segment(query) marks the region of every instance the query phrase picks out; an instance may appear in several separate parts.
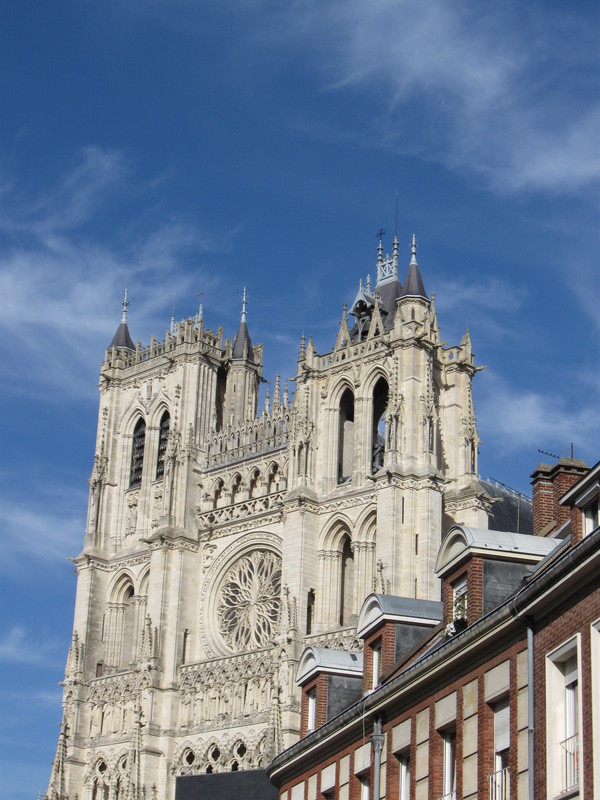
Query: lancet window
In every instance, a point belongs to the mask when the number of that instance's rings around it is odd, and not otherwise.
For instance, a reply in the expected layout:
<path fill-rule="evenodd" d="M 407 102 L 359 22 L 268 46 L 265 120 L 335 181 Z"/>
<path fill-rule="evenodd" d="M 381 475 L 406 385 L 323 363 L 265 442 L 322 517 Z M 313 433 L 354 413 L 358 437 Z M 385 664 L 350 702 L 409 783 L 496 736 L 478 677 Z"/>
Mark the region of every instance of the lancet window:
<path fill-rule="evenodd" d="M 378 471 L 383 465 L 385 445 L 385 416 L 388 400 L 388 384 L 384 378 L 380 378 L 375 385 L 373 395 L 372 441 L 372 453 L 371 464 L 372 472 Z"/>
<path fill-rule="evenodd" d="M 346 389 L 342 395 L 340 402 L 339 415 L 338 454 L 338 483 L 345 483 L 351 481 L 354 461 L 354 397 L 350 389 Z"/>
<path fill-rule="evenodd" d="M 350 623 L 354 607 L 354 562 L 353 553 L 351 547 L 350 539 L 347 535 L 343 541 L 343 545 L 341 554 L 340 575 L 340 591 L 339 610 L 340 608 L 339 622 L 340 626 L 346 625 Z"/>
<path fill-rule="evenodd" d="M 164 472 L 165 456 L 168 442 L 170 422 L 170 416 L 168 411 L 165 411 L 161 418 L 159 428 L 159 437 L 156 470 L 156 479 L 163 478 Z"/>
<path fill-rule="evenodd" d="M 139 486 L 141 484 L 143 467 L 145 444 L 146 426 L 144 418 L 140 417 L 135 426 L 133 434 L 133 442 L 131 463 L 130 472 L 130 488 Z"/>

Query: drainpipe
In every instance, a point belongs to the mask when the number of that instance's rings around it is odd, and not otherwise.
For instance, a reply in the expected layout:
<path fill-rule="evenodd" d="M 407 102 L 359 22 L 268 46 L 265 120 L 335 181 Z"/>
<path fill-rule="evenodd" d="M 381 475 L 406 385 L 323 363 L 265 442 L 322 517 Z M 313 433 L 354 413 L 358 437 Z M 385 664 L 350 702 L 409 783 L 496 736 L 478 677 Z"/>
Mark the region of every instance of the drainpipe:
<path fill-rule="evenodd" d="M 370 740 L 374 754 L 374 768 L 373 791 L 373 796 L 374 800 L 380 800 L 380 779 L 381 757 L 384 741 L 384 736 L 382 732 L 382 724 L 379 718 L 374 720 L 373 731 Z"/>
<path fill-rule="evenodd" d="M 533 800 L 535 787 L 534 754 L 535 740 L 534 736 L 535 732 L 534 725 L 534 640 L 533 621 L 530 617 L 526 618 L 527 630 L 527 664 L 528 686 L 528 789 L 529 797 Z"/>

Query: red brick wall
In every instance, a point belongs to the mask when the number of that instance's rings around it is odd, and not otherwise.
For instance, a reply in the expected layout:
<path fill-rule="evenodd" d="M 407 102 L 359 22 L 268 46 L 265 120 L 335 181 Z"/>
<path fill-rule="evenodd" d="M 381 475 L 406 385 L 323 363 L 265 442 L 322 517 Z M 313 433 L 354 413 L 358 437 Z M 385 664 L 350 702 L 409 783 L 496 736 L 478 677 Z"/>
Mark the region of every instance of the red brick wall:
<path fill-rule="evenodd" d="M 475 678 L 479 678 L 478 693 L 478 789 L 479 797 L 484 798 L 489 795 L 489 776 L 493 770 L 493 718 L 491 708 L 485 701 L 484 673 L 509 658 L 511 666 L 510 694 L 511 740 L 510 764 L 511 768 L 511 786 L 517 786 L 517 658 L 519 653 L 526 649 L 525 632 L 523 628 L 521 639 L 450 681 L 450 675 L 446 676 L 446 682 L 428 696 L 409 708 L 390 713 L 384 723 L 383 730 L 387 733 L 386 800 L 398 800 L 398 762 L 392 750 L 392 728 L 406 719 L 412 720 L 412 734 L 410 748 L 410 763 L 411 797 L 416 791 L 415 771 L 416 755 L 416 714 L 429 707 L 429 800 L 435 800 L 442 795 L 443 770 L 442 757 L 443 751 L 442 736 L 435 726 L 435 703 L 453 692 L 457 692 L 456 744 L 457 758 L 457 797 L 462 797 L 462 719 L 463 709 L 462 687 Z M 281 791 L 289 790 L 303 780 L 307 781 L 310 776 L 320 773 L 323 768 L 334 762 L 338 762 L 339 777 L 339 760 L 350 753 L 350 800 L 360 800 L 360 784 L 354 773 L 353 752 L 368 741 L 372 731 L 372 720 L 357 729 L 353 740 L 333 756 L 329 757 L 283 785 Z M 372 786 L 373 772 L 372 766 L 370 778 Z M 338 800 L 337 788 L 334 800 Z M 317 796 L 320 797 L 320 782 Z"/>
<path fill-rule="evenodd" d="M 560 458 L 555 465 L 540 464 L 532 474 L 533 494 L 533 531 L 535 535 L 539 535 L 542 529 L 554 520 L 558 528 L 570 519 L 570 509 L 559 504 L 561 497 L 589 470 L 583 461 L 575 459 Z"/>
<path fill-rule="evenodd" d="M 308 733 L 308 710 L 309 702 L 308 697 L 311 692 L 315 690 L 316 700 L 315 724 L 317 728 L 326 723 L 327 709 L 327 674 L 320 674 L 310 681 L 302 687 L 301 714 L 301 721 L 300 736 L 303 737 Z"/>
<path fill-rule="evenodd" d="M 385 622 L 364 639 L 363 662 L 363 692 L 371 691 L 372 687 L 373 667 L 373 657 L 372 653 L 373 647 L 380 643 L 381 651 L 380 676 L 392 667 L 395 661 L 395 624 L 391 622 Z"/>
<path fill-rule="evenodd" d="M 596 576 L 591 592 L 589 584 L 582 586 L 569 599 L 568 605 L 562 605 L 537 622 L 534 637 L 535 734 L 535 773 L 536 777 L 535 796 L 536 800 L 545 800 L 547 775 L 546 770 L 547 755 L 545 738 L 546 724 L 546 655 L 580 632 L 582 674 L 580 680 L 583 713 L 581 723 L 581 729 L 583 745 L 583 755 L 584 795 L 589 798 L 593 797 L 593 757 L 591 664 L 590 663 L 590 626 L 600 615 L 600 579 Z"/>

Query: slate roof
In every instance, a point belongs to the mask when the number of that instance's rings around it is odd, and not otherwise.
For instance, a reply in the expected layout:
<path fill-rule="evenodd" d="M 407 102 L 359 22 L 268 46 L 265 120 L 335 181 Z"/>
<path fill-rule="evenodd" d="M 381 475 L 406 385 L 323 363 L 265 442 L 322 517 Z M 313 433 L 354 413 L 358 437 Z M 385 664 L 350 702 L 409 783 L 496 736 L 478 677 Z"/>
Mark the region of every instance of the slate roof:
<path fill-rule="evenodd" d="M 109 347 L 124 348 L 124 349 L 135 350 L 135 346 L 131 338 L 126 322 L 121 322 L 113 338 Z"/>
<path fill-rule="evenodd" d="M 232 357 L 236 360 L 243 359 L 245 356 L 249 362 L 254 362 L 252 346 L 247 324 L 245 321 L 241 321 L 239 328 L 234 340 L 233 351 Z M 244 354 L 245 344 L 247 348 L 247 355 Z"/>

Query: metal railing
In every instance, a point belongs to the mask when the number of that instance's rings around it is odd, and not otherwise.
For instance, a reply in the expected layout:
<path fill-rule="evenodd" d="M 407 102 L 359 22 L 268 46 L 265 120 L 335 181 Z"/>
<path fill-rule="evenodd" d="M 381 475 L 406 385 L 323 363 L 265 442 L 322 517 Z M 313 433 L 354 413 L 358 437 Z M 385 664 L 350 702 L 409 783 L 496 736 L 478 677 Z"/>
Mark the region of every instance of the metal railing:
<path fill-rule="evenodd" d="M 510 780 L 508 766 L 493 773 L 489 776 L 490 792 L 489 796 L 490 800 L 509 800 L 510 794 Z"/>
<path fill-rule="evenodd" d="M 562 771 L 562 782 L 561 791 L 566 792 L 579 786 L 579 749 L 578 734 L 574 734 L 560 742 Z"/>
<path fill-rule="evenodd" d="M 456 790 L 454 790 L 450 792 L 439 797 L 438 800 L 456 800 Z"/>

